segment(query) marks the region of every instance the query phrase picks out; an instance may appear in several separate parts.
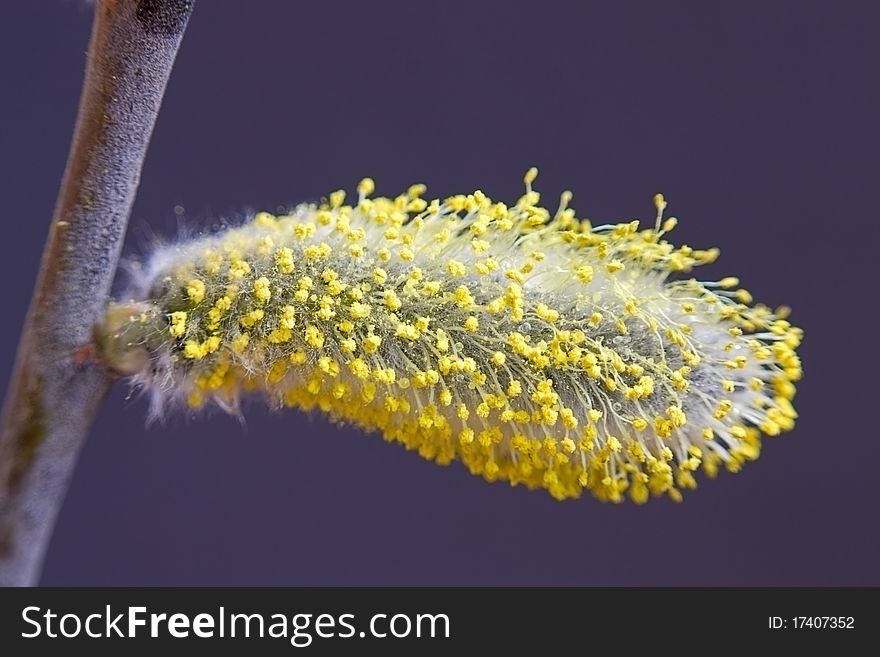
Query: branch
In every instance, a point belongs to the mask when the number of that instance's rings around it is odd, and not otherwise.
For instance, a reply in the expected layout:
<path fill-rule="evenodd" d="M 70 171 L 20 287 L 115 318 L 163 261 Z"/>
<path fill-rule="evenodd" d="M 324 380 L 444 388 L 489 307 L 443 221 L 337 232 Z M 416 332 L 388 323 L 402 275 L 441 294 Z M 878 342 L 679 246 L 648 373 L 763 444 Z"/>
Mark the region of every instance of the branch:
<path fill-rule="evenodd" d="M 0 585 L 34 585 L 38 580 L 41 564 L 81 446 L 111 382 L 111 376 L 96 359 L 78 357 L 91 345 L 93 328 L 104 312 L 146 151 L 165 88 L 194 0 L 100 0 L 97 4 L 84 83 L 74 137 L 34 293 L 22 333 L 0 425 Z"/>

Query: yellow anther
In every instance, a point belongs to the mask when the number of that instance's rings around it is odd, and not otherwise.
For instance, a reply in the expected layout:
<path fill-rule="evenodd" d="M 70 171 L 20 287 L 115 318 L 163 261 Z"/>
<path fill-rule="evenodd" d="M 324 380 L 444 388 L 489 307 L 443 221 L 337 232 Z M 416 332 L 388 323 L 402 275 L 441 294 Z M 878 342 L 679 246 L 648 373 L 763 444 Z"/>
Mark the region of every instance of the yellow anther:
<path fill-rule="evenodd" d="M 375 190 L 375 185 L 374 180 L 368 177 L 364 177 L 359 183 L 357 187 L 357 190 L 360 195 L 364 197 L 370 196 Z"/>

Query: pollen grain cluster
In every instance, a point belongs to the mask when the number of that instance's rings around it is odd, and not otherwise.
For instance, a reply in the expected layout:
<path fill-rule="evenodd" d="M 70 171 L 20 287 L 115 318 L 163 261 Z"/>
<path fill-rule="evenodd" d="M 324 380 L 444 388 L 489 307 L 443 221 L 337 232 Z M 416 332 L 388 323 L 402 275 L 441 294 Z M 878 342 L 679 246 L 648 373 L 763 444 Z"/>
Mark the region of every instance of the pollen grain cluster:
<path fill-rule="evenodd" d="M 525 175 L 526 193 L 511 207 L 478 192 L 427 202 L 422 184 L 394 198 L 373 197 L 374 182 L 364 179 L 351 205 L 340 190 L 319 205 L 302 205 L 282 217 L 259 212 L 251 221 L 218 234 L 158 249 L 148 260 L 143 280 L 127 299 L 111 305 L 99 334 L 105 360 L 152 394 L 157 412 L 178 400 L 196 409 L 211 402 L 236 413 L 243 393 L 262 393 L 274 405 L 314 409 L 380 434 L 443 465 L 455 460 L 487 479 L 545 488 L 556 498 L 578 497 L 585 488 L 602 500 L 644 502 L 652 495 L 680 499 L 682 489 L 693 488 L 698 468 L 713 476 L 721 466 L 733 472 L 759 455 L 761 435 L 775 436 L 793 427 L 796 414 L 791 403 L 802 370 L 795 350 L 802 334 L 785 319 L 786 310 L 756 305 L 733 277 L 712 283 L 676 276 L 717 258 L 718 251 L 674 246 L 665 239 L 676 219 L 663 217 L 666 201 L 656 195 L 657 221 L 643 229 L 637 221 L 596 227 L 574 215 L 566 192 L 555 213 L 539 205 L 534 168 Z"/>

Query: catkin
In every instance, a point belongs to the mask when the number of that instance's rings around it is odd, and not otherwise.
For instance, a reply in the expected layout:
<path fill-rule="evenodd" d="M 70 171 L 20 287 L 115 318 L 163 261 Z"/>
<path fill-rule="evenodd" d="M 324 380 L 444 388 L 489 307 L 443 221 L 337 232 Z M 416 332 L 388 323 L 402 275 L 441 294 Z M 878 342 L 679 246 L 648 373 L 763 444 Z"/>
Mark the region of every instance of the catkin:
<path fill-rule="evenodd" d="M 791 403 L 802 368 L 795 351 L 803 334 L 785 319 L 788 310 L 756 305 L 734 277 L 707 283 L 680 275 L 716 259 L 718 251 L 674 246 L 665 239 L 677 220 L 662 217 L 667 201 L 656 195 L 656 223 L 641 229 L 638 221 L 596 227 L 574 215 L 567 192 L 554 213 L 539 205 L 534 168 L 525 175 L 526 193 L 510 207 L 479 192 L 426 202 L 424 186 L 415 185 L 395 198 L 373 197 L 373 180 L 363 180 L 351 205 L 340 190 L 319 205 L 301 205 L 283 217 L 260 213 L 239 227 L 155 250 L 127 297 L 111 304 L 97 335 L 106 363 L 150 394 L 155 416 L 181 403 L 195 409 L 211 403 L 237 414 L 243 394 L 261 393 L 272 405 L 319 409 L 336 420 L 373 430 L 443 465 L 459 459 L 474 475 L 547 490 L 558 499 L 578 497 L 586 488 L 601 500 L 645 502 L 651 495 L 681 499 L 681 490 L 696 487 L 695 472 L 701 468 L 713 477 L 721 466 L 733 472 L 759 455 L 762 435 L 774 436 L 793 427 L 796 415 Z"/>

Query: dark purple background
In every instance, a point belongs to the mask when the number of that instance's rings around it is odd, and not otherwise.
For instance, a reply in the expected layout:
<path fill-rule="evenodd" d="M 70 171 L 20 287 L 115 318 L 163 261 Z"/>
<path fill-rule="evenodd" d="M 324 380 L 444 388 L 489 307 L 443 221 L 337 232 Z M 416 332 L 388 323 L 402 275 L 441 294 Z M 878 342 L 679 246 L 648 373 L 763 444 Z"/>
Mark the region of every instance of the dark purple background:
<path fill-rule="evenodd" d="M 438 195 L 479 188 L 504 200 L 520 194 L 522 172 L 533 163 L 542 169 L 537 183 L 551 205 L 561 190 L 572 188 L 578 212 L 595 220 L 652 216 L 651 195 L 663 190 L 681 223 L 675 237 L 698 246 L 719 245 L 723 255 L 705 276 L 737 274 L 760 301 L 790 304 L 807 337 L 801 351 L 807 373 L 796 402 L 802 416 L 794 433 L 766 443 L 762 459 L 689 493 L 682 504 L 604 505 L 589 498 L 560 504 L 543 493 L 483 482 L 457 465 L 443 469 L 378 438 L 332 427 L 322 418 L 250 408 L 245 428 L 223 415 L 144 429 L 145 404 L 116 389 L 83 452 L 46 563 L 43 584 L 436 584 L 741 585 L 880 584 L 877 466 L 880 449 L 877 414 L 876 293 L 878 170 L 877 11 L 857 2 L 629 3 L 538 2 L 291 2 L 199 0 L 170 83 L 134 208 L 129 253 L 151 236 L 174 234 L 176 204 L 194 221 L 315 198 L 371 174 L 383 193 L 423 180 Z M 9 2 L 0 16 L 0 178 L 5 200 L 0 278 L 4 283 L 0 369 L 4 385 L 63 169 L 75 114 L 92 11 L 82 1 Z"/>

